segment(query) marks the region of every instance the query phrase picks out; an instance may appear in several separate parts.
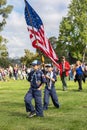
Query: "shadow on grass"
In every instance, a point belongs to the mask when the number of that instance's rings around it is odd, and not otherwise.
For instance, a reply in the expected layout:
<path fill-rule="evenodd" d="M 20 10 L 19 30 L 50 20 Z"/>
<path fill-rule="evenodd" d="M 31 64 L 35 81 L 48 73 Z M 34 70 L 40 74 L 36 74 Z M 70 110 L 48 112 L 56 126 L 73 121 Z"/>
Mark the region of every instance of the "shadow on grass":
<path fill-rule="evenodd" d="M 0 107 L 0 113 L 3 113 L 10 116 L 18 116 L 19 117 L 21 116 L 21 117 L 26 117 L 26 114 L 24 112 L 20 112 L 20 111 L 23 111 L 23 109 L 25 109 L 24 104 L 23 103 L 18 103 L 18 102 L 10 102 L 10 101 L 4 101 L 4 102 L 0 102 L 0 105 L 1 107 Z M 22 108 L 24 108 L 22 109 Z M 3 109 L 4 108 L 4 109 Z"/>
<path fill-rule="evenodd" d="M 9 107 L 12 106 L 12 107 L 14 106 L 17 107 L 15 106 L 19 107 L 23 107 L 25 105 L 22 103 L 16 102 L 4 101 L 2 102 L 0 102 L 0 106 L 1 105 Z"/>
<path fill-rule="evenodd" d="M 17 112 L 9 112 L 9 116 L 13 116 L 20 117 L 26 117 L 26 114 L 25 113 Z"/>
<path fill-rule="evenodd" d="M 0 110 L 0 113 L 2 113 L 7 116 L 12 116 L 15 117 L 13 116 L 18 117 L 26 117 L 26 114 L 18 111 L 19 112 L 8 110 Z"/>
<path fill-rule="evenodd" d="M 84 89 L 80 90 L 76 89 L 68 90 L 71 92 L 82 92 L 80 93 L 84 92 L 82 93 L 87 93 L 87 91 Z"/>

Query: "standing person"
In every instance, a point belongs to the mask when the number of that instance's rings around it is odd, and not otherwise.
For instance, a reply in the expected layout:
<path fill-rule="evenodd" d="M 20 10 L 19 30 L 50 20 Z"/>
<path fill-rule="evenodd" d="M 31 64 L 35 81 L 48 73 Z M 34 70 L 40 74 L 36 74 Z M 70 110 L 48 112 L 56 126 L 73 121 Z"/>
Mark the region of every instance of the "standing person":
<path fill-rule="evenodd" d="M 43 110 L 47 110 L 48 109 L 49 101 L 49 96 L 51 96 L 52 101 L 55 107 L 58 108 L 59 108 L 59 104 L 58 99 L 56 92 L 55 87 L 54 85 L 57 79 L 56 74 L 55 70 L 54 72 L 53 70 L 53 66 L 50 64 L 49 63 L 46 67 L 48 68 L 48 71 L 46 75 L 46 85 L 44 93 L 44 101 Z"/>
<path fill-rule="evenodd" d="M 40 62 L 37 60 L 36 60 L 32 62 L 33 69 L 29 74 L 28 81 L 30 82 L 30 86 L 29 90 L 25 96 L 24 100 L 25 102 L 26 112 L 30 112 L 30 115 L 29 113 L 28 117 L 32 117 L 36 115 L 37 116 L 43 117 L 43 113 L 42 100 L 42 96 L 41 92 L 42 84 L 46 82 L 46 81 L 45 77 L 43 73 L 40 69 Z M 31 102 L 34 97 L 35 103 L 35 109 Z"/>
<path fill-rule="evenodd" d="M 60 69 L 60 75 L 62 83 L 63 89 L 64 92 L 67 88 L 66 77 L 69 75 L 70 65 L 68 61 L 66 61 L 65 56 L 62 56 L 61 61 L 60 65 L 59 63 Z"/>
<path fill-rule="evenodd" d="M 10 64 L 8 69 L 9 75 L 10 80 L 13 76 L 13 68 Z"/>
<path fill-rule="evenodd" d="M 22 75 L 23 79 L 27 80 L 26 79 L 26 75 L 27 77 L 26 70 L 26 66 L 24 64 L 22 67 Z"/>
<path fill-rule="evenodd" d="M 74 80 L 75 82 L 78 81 L 79 88 L 78 89 L 79 91 L 82 90 L 82 86 L 83 74 L 84 70 L 82 66 L 81 67 L 81 62 L 79 61 L 77 61 L 75 65 L 75 79 Z M 84 79 L 84 81 L 85 81 L 85 80 Z"/>
<path fill-rule="evenodd" d="M 84 73 L 84 77 L 87 78 L 87 64 L 85 64 Z"/>
<path fill-rule="evenodd" d="M 16 64 L 13 69 L 14 79 L 15 80 L 19 79 L 18 78 L 18 65 Z"/>

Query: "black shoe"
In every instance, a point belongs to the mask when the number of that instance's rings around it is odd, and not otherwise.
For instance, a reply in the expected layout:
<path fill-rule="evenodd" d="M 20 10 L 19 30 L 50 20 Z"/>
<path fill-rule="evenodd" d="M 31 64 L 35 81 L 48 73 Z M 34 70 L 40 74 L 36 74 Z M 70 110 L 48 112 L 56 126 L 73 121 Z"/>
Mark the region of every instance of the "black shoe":
<path fill-rule="evenodd" d="M 36 116 L 36 112 L 34 111 L 35 112 L 31 112 L 28 117 L 31 117 L 29 118 Z"/>
<path fill-rule="evenodd" d="M 76 82 L 76 79 L 74 79 L 74 82 Z"/>
<path fill-rule="evenodd" d="M 43 115 L 36 115 L 36 117 L 40 118 L 41 116 L 41 118 L 45 116 Z"/>
<path fill-rule="evenodd" d="M 65 87 L 64 86 L 63 91 L 66 91 L 68 89 Z"/>
<path fill-rule="evenodd" d="M 82 91 L 82 89 L 78 89 L 78 91 Z"/>
<path fill-rule="evenodd" d="M 59 105 L 58 103 L 57 108 L 60 108 L 60 104 Z"/>

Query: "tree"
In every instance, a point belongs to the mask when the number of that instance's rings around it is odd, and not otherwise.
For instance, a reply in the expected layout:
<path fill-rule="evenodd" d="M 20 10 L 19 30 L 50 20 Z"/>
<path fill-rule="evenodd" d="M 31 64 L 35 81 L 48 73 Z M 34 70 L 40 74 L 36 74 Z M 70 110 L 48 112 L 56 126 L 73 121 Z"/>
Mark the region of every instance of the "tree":
<path fill-rule="evenodd" d="M 87 48 L 87 0 L 72 0 L 71 4 L 69 6 L 69 11 L 66 18 L 65 16 L 60 24 L 60 28 L 58 40 L 58 43 L 60 43 L 60 46 L 64 46 L 65 50 L 71 55 L 71 57 L 81 60 L 84 60 L 85 59 L 85 55 Z"/>
<path fill-rule="evenodd" d="M 2 20 L 0 22 L 0 32 L 3 31 L 4 27 L 6 24 L 6 20 L 8 17 L 8 16 L 11 12 L 13 8 L 14 7 L 10 5 L 6 6 L 7 2 L 6 0 L 0 0 L 0 15 L 2 18 Z M 6 58 L 8 55 L 7 49 L 6 45 L 7 41 L 4 37 L 0 35 L 0 57 L 2 57 Z"/>
<path fill-rule="evenodd" d="M 7 40 L 1 36 L 0 37 L 0 57 L 6 58 L 8 55 L 7 49 L 6 46 Z"/>
<path fill-rule="evenodd" d="M 49 40 L 54 50 L 56 49 L 57 45 L 57 38 L 53 36 L 49 38 Z"/>
<path fill-rule="evenodd" d="M 0 57 L 0 67 L 6 68 L 10 65 L 8 64 L 13 64 L 9 61 L 11 60 L 6 59 L 2 57 L 1 59 Z"/>
<path fill-rule="evenodd" d="M 37 53 L 35 54 L 31 52 L 29 52 L 31 51 L 27 49 L 23 50 L 25 51 L 25 53 L 24 57 L 20 57 L 22 58 L 20 59 L 23 64 L 26 64 L 26 66 L 30 66 L 30 63 L 38 57 L 38 54 Z"/>

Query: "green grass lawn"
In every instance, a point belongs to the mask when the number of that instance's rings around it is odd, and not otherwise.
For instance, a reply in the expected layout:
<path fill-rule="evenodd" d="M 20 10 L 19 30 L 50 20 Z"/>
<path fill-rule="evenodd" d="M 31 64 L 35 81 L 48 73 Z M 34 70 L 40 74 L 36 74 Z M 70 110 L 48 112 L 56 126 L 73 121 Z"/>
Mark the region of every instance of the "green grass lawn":
<path fill-rule="evenodd" d="M 60 109 L 56 109 L 53 105 L 50 99 L 49 109 L 46 111 L 44 111 L 44 117 L 42 118 L 38 117 L 37 119 L 36 117 L 30 118 L 26 118 L 26 113 L 24 103 L 24 97 L 29 87 L 29 83 L 27 81 L 21 80 L 17 80 L 19 81 L 12 81 L 4 82 L 0 82 L 0 130 L 87 130 L 87 80 L 85 84 L 83 82 L 83 91 L 81 92 L 77 91 L 78 89 L 78 84 L 73 81 L 68 81 L 68 90 L 66 91 L 62 91 L 62 85 L 60 80 L 57 81 L 56 85 L 56 89 L 59 99 L 59 101 L 61 105 Z M 42 94 L 44 91 L 45 90 L 42 90 Z"/>

